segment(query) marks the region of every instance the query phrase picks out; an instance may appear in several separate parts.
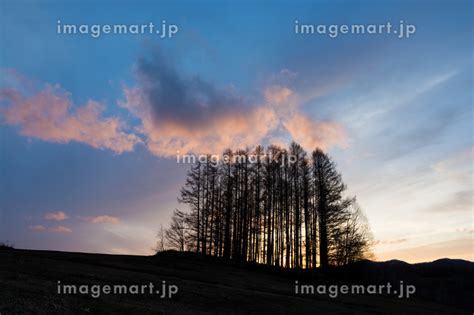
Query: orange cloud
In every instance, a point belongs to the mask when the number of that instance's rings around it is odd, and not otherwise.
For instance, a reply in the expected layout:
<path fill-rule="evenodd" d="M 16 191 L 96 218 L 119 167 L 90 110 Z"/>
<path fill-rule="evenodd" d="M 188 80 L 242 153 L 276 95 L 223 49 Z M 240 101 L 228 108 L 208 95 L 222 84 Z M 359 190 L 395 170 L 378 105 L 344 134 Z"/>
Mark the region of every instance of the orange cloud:
<path fill-rule="evenodd" d="M 64 212 L 60 211 L 56 212 L 49 212 L 45 214 L 44 218 L 47 220 L 62 221 L 68 219 L 68 217 Z"/>
<path fill-rule="evenodd" d="M 117 153 L 132 151 L 135 145 L 141 141 L 135 134 L 129 134 L 123 131 L 124 125 L 122 121 L 117 118 L 99 118 L 102 110 L 102 105 L 94 101 L 90 100 L 83 106 L 73 111 L 73 104 L 70 98 L 70 94 L 61 90 L 58 86 L 47 85 L 45 89 L 31 96 L 24 96 L 20 91 L 13 89 L 4 89 L 0 91 L 0 100 L 7 100 L 11 105 L 0 111 L 6 124 L 18 126 L 22 135 L 52 142 L 63 143 L 74 141 L 87 144 L 95 148 L 109 149 Z"/>
<path fill-rule="evenodd" d="M 312 150 L 318 147 L 325 149 L 335 146 L 346 147 L 346 134 L 341 125 L 330 121 L 317 121 L 305 116 L 299 109 L 298 97 L 290 88 L 282 86 L 271 86 L 263 91 L 265 103 L 252 106 L 245 111 L 229 109 L 213 116 L 209 116 L 205 122 L 194 125 L 184 121 L 168 119 L 154 119 L 151 105 L 145 91 L 138 87 L 124 89 L 125 100 L 118 102 L 121 106 L 127 109 L 142 121 L 138 131 L 145 136 L 145 142 L 150 152 L 157 156 L 168 157 L 174 156 L 178 153 L 183 154 L 193 153 L 198 154 L 219 154 L 227 148 L 233 148 L 252 147 L 263 142 L 278 138 L 281 145 L 284 141 L 284 137 L 280 136 L 275 137 L 274 133 L 282 129 L 287 131 L 292 138 L 308 150 Z"/>
<path fill-rule="evenodd" d="M 300 113 L 296 113 L 291 116 L 283 120 L 283 125 L 294 140 L 308 150 L 312 150 L 318 147 L 325 149 L 335 146 L 345 147 L 347 135 L 341 125 L 330 121 L 316 121 Z"/>
<path fill-rule="evenodd" d="M 240 148 L 244 146 L 255 146 L 276 127 L 278 122 L 275 111 L 269 106 L 258 106 L 251 108 L 244 112 L 239 110 L 231 111 L 209 117 L 205 123 L 195 126 L 188 123 L 175 120 L 164 120 L 155 121 L 150 111 L 151 106 L 140 88 L 124 89 L 125 101 L 119 103 L 141 119 L 142 123 L 139 129 L 146 137 L 146 144 L 148 148 L 154 155 L 166 157 L 175 156 L 178 151 L 182 154 L 191 153 L 220 153 L 227 148 Z"/>
<path fill-rule="evenodd" d="M 37 93 L 22 93 L 21 89 L 12 88 L 0 90 L 0 100 L 5 100 L 10 105 L 0 110 L 6 124 L 19 127 L 20 134 L 52 142 L 63 143 L 74 141 L 87 144 L 97 149 L 109 149 L 117 153 L 133 151 L 136 144 L 143 142 L 152 154 L 162 157 L 172 157 L 178 154 L 219 154 L 228 148 L 235 149 L 247 147 L 251 148 L 259 144 L 268 145 L 272 139 L 279 139 L 280 144 L 294 140 L 310 151 L 317 147 L 328 149 L 333 146 L 345 147 L 346 143 L 346 134 L 342 126 L 333 121 L 319 121 L 308 116 L 300 110 L 302 100 L 294 90 L 287 86 L 279 84 L 266 87 L 262 92 L 263 99 L 258 103 L 250 104 L 244 97 L 238 96 L 227 89 L 218 89 L 211 84 L 198 78 L 189 79 L 183 78 L 173 69 L 161 62 L 157 68 L 145 63 L 140 65 L 139 84 L 133 88 L 124 87 L 123 91 L 125 99 L 118 102 L 120 106 L 125 108 L 140 120 L 140 124 L 129 132 L 124 122 L 116 117 L 101 118 L 103 105 L 91 100 L 81 107 L 75 107 L 68 93 L 55 86 L 47 85 L 45 89 Z M 59 220 L 50 215 L 51 220 Z"/>

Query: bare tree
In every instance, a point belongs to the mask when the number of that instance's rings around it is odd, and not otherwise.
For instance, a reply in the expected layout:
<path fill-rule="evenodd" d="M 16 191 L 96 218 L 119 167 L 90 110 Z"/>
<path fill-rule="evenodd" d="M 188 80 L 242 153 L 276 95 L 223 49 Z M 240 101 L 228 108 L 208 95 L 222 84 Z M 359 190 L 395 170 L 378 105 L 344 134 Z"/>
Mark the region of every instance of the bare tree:
<path fill-rule="evenodd" d="M 348 219 L 348 209 L 352 202 L 351 199 L 344 198 L 343 193 L 346 187 L 342 180 L 341 175 L 337 172 L 335 164 L 325 153 L 318 149 L 313 152 L 313 171 L 315 190 L 317 202 L 317 208 L 319 221 L 320 264 L 323 269 L 329 266 L 329 257 L 330 251 L 334 250 L 335 243 L 333 242 L 335 233 L 338 233 L 338 227 Z"/>
<path fill-rule="evenodd" d="M 184 186 L 181 190 L 180 201 L 189 205 L 191 210 L 188 214 L 177 210 L 173 213 L 172 223 L 166 233 L 168 244 L 179 250 L 192 250 L 207 255 L 212 255 L 247 261 L 252 261 L 291 268 L 311 268 L 347 264 L 363 258 L 369 254 L 370 234 L 367 222 L 354 198 L 344 197 L 346 187 L 331 158 L 320 149 L 314 150 L 310 158 L 299 144 L 292 143 L 288 150 L 272 145 L 265 149 L 259 145 L 252 153 L 258 157 L 250 163 L 250 150 L 225 151 L 226 160 L 216 163 L 208 161 L 204 163 L 199 162 L 192 166 Z"/>
<path fill-rule="evenodd" d="M 346 265 L 365 258 L 373 256 L 370 250 L 370 245 L 372 238 L 372 234 L 371 234 L 367 219 L 360 208 L 354 200 L 351 206 L 350 212 L 345 221 L 338 227 L 338 231 L 334 236 L 334 241 L 336 244 L 333 259 L 333 265 Z"/>
<path fill-rule="evenodd" d="M 173 213 L 172 219 L 171 223 L 169 227 L 165 232 L 168 245 L 172 248 L 183 252 L 186 248 L 188 233 L 186 214 L 176 208 Z"/>
<path fill-rule="evenodd" d="M 201 229 L 203 225 L 201 216 L 202 208 L 202 200 L 201 202 L 202 194 L 202 175 L 201 164 L 198 160 L 195 165 L 191 169 L 188 173 L 188 177 L 184 186 L 181 190 L 181 195 L 178 200 L 189 205 L 191 209 L 191 213 L 186 217 L 187 223 L 191 230 L 190 237 L 195 239 L 195 246 L 193 246 L 198 253 L 201 247 L 200 246 L 202 240 L 202 236 Z"/>
<path fill-rule="evenodd" d="M 160 225 L 160 229 L 158 230 L 157 237 L 157 242 L 155 250 L 157 252 L 161 252 L 165 250 L 165 232 L 162 225 Z"/>

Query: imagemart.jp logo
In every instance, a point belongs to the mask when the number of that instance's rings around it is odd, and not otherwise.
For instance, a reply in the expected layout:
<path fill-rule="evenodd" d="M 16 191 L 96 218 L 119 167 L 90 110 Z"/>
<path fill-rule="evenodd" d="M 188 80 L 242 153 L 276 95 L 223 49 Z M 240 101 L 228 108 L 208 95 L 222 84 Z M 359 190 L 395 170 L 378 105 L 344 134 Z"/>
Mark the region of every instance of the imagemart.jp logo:
<path fill-rule="evenodd" d="M 58 280 L 56 293 L 59 295 L 86 295 L 94 298 L 98 298 L 102 295 L 123 295 L 127 294 L 134 295 L 154 295 L 160 299 L 171 298 L 178 293 L 178 286 L 174 284 L 169 284 L 165 281 L 161 281 L 160 285 L 156 285 L 152 282 L 145 284 L 69 284 L 65 284 Z"/>
<path fill-rule="evenodd" d="M 294 291 L 296 295 L 324 295 L 332 298 L 336 298 L 341 295 L 393 295 L 400 299 L 403 298 L 408 298 L 416 292 L 416 286 L 409 284 L 405 284 L 401 280 L 398 286 L 394 286 L 389 282 L 385 284 L 372 284 L 368 285 L 354 284 L 319 284 L 315 285 L 311 284 L 303 284 L 296 280 L 295 282 Z"/>
<path fill-rule="evenodd" d="M 373 24 L 321 24 L 303 23 L 298 20 L 294 20 L 294 33 L 300 35 L 320 35 L 327 36 L 331 38 L 335 38 L 342 35 L 393 35 L 399 38 L 408 38 L 416 32 L 416 25 L 405 23 L 405 20 L 399 20 L 398 25 L 394 25 L 389 21 L 385 23 Z"/>
<path fill-rule="evenodd" d="M 157 25 L 152 22 L 141 24 L 76 24 L 64 23 L 58 18 L 56 26 L 56 33 L 62 35 L 87 35 L 94 38 L 98 38 L 104 35 L 158 35 L 159 38 L 171 38 L 178 33 L 179 29 L 178 25 L 169 23 L 165 20 L 161 20 L 161 24 Z"/>

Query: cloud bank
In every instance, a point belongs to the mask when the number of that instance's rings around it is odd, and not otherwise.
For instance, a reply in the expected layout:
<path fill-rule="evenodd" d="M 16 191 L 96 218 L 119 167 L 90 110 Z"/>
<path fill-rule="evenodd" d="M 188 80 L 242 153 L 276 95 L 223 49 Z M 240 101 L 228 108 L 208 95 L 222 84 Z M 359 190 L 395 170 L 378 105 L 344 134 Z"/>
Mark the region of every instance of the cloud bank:
<path fill-rule="evenodd" d="M 304 114 L 300 109 L 300 100 L 296 92 L 287 86 L 273 85 L 264 88 L 260 98 L 252 99 L 236 95 L 232 89 L 220 88 L 198 77 L 187 77 L 179 73 L 174 65 L 160 53 L 155 52 L 150 59 L 140 59 L 135 69 L 138 84 L 133 87 L 123 87 L 124 99 L 118 103 L 139 118 L 141 123 L 138 129 L 144 136 L 147 148 L 155 155 L 165 157 L 174 156 L 178 153 L 219 154 L 227 148 L 235 149 L 245 147 L 252 147 L 260 143 L 267 144 L 278 135 L 278 139 L 294 140 L 302 144 L 308 151 L 319 147 L 326 149 L 335 145 L 344 146 L 346 142 L 346 135 L 343 128 L 335 122 L 327 121 L 318 121 Z"/>
<path fill-rule="evenodd" d="M 275 84 L 262 88 L 260 95 L 253 97 L 238 96 L 232 88 L 222 88 L 197 76 L 187 76 L 180 72 L 176 64 L 167 59 L 159 52 L 155 51 L 150 58 L 139 59 L 135 67 L 136 85 L 123 87 L 123 99 L 118 100 L 118 105 L 127 110 L 140 121 L 131 128 L 119 117 L 101 117 L 105 105 L 92 100 L 81 106 L 74 106 L 70 94 L 56 85 L 48 85 L 42 90 L 31 95 L 18 88 L 8 88 L 0 90 L 0 101 L 8 105 L 0 108 L 0 112 L 4 123 L 18 128 L 21 135 L 46 141 L 60 143 L 78 142 L 100 149 L 108 149 L 118 154 L 133 151 L 137 144 L 144 144 L 153 155 L 160 157 L 173 157 L 177 154 L 220 154 L 226 149 L 251 148 L 259 144 L 268 145 L 277 138 L 279 145 L 293 141 L 299 142 L 307 151 L 317 148 L 328 149 L 333 146 L 345 147 L 347 137 L 343 127 L 335 121 L 318 121 L 301 111 L 302 101 L 294 89 L 288 86 Z M 298 75 L 293 72 L 289 79 Z"/>

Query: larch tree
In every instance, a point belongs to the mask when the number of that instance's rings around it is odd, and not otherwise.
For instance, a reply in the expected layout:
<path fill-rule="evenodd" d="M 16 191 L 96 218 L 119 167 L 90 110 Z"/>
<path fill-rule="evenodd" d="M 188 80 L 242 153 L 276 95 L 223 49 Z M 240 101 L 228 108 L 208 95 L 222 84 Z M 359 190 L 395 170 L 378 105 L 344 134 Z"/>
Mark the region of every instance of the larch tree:
<path fill-rule="evenodd" d="M 370 231 L 366 220 L 354 199 L 344 195 L 346 187 L 331 158 L 320 149 L 315 149 L 309 157 L 299 144 L 293 142 L 288 149 L 273 145 L 266 147 L 258 146 L 253 150 L 226 150 L 221 161 L 198 162 L 192 166 L 180 194 L 179 201 L 189 205 L 190 213 L 174 212 L 171 225 L 168 230 L 170 246 L 180 250 L 191 250 L 207 255 L 221 256 L 227 259 L 250 261 L 289 268 L 326 268 L 330 265 L 344 265 L 367 257 L 370 252 Z"/>

